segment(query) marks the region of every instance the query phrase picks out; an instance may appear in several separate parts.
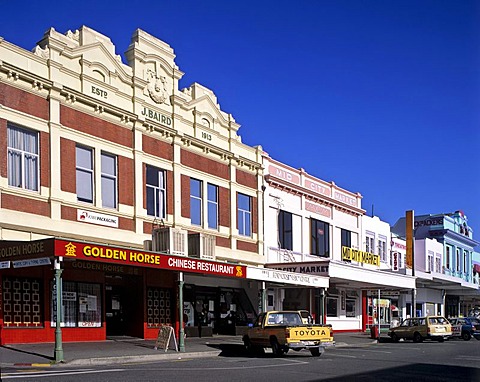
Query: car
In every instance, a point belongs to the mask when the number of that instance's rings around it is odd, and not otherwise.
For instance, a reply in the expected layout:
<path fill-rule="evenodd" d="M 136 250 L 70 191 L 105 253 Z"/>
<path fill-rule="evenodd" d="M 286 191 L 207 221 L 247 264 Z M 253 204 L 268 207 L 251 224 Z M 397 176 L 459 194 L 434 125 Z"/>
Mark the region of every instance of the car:
<path fill-rule="evenodd" d="M 437 340 L 437 341 L 442 342 L 452 336 L 452 330 L 450 322 L 444 316 L 426 316 L 424 317 L 415 317 L 406 319 L 397 327 L 390 328 L 388 334 L 394 342 L 398 342 L 401 339 L 412 340 L 415 342 L 421 342 L 425 339 Z"/>
<path fill-rule="evenodd" d="M 461 337 L 463 340 L 468 341 L 473 337 L 478 340 L 480 340 L 480 320 L 475 317 L 458 317 L 454 318 L 450 318 L 449 320 L 452 326 L 452 337 Z"/>

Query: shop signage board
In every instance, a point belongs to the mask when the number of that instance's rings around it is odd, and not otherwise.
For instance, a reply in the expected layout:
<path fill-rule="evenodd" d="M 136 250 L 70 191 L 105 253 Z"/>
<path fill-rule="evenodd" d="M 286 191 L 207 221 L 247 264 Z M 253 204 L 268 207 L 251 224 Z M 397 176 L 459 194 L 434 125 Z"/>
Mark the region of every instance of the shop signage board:
<path fill-rule="evenodd" d="M 46 258 L 31 259 L 27 260 L 23 260 L 13 261 L 13 268 L 20 268 L 36 266 L 49 265 L 51 264 L 50 258 L 46 257 Z"/>
<path fill-rule="evenodd" d="M 126 248 L 105 246 L 96 244 L 55 239 L 55 245 L 54 255 L 77 260 L 93 261 L 123 265 L 139 266 L 160 269 L 197 273 L 219 276 L 242 278 L 246 278 L 246 267 L 244 266 L 225 263 L 208 261 L 186 257 L 174 256 L 155 252 Z"/>
<path fill-rule="evenodd" d="M 154 348 L 155 350 L 160 349 L 164 349 L 165 352 L 167 352 L 168 348 L 173 346 L 173 349 L 178 352 L 178 348 L 175 333 L 173 327 L 169 326 L 161 326 L 159 329 L 156 342 Z"/>

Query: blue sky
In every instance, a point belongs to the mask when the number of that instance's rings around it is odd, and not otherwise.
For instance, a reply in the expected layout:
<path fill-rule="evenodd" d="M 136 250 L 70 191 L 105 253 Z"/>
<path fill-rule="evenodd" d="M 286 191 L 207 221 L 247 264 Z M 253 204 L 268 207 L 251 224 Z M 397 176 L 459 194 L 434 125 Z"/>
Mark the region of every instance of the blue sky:
<path fill-rule="evenodd" d="M 474 238 L 480 242 L 480 2 L 472 0 L 410 0 L 346 1 L 340 0 L 250 1 L 192 1 L 101 1 L 83 0 L 79 2 L 17 2 L 0 0 L 0 36 L 28 50 L 32 49 L 50 26 L 63 33 L 85 25 L 107 35 L 116 46 L 117 54 L 123 55 L 135 30 L 140 28 L 168 43 L 175 51 L 177 64 L 185 74 L 180 84 L 182 88 L 197 82 L 213 90 L 223 110 L 232 114 L 241 127 L 239 132 L 245 144 L 260 145 L 274 158 L 296 168 L 303 167 L 308 173 L 363 195 L 363 209 L 392 224 L 412 208 L 416 215 L 464 210 L 474 231 Z"/>

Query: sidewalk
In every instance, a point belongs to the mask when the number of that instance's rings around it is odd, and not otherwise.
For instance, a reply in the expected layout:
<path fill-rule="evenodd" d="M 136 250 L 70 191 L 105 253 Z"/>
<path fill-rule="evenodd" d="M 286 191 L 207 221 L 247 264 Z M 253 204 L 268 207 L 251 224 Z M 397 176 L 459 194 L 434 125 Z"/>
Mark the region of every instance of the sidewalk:
<path fill-rule="evenodd" d="M 185 352 L 178 352 L 171 348 L 166 351 L 162 349 L 155 350 L 155 340 L 146 340 L 128 337 L 116 337 L 100 342 L 71 342 L 63 343 L 64 362 L 56 364 L 54 358 L 55 343 L 16 344 L 0 346 L 0 367 L 15 366 L 15 367 L 76 366 L 100 365 L 180 359 L 207 357 L 213 357 L 221 355 L 230 356 L 244 352 L 241 336 L 224 336 L 216 335 L 212 337 L 193 337 L 185 339 Z M 337 347 L 356 346 L 364 346 L 378 341 L 370 338 L 369 333 L 339 333 L 334 336 Z"/>

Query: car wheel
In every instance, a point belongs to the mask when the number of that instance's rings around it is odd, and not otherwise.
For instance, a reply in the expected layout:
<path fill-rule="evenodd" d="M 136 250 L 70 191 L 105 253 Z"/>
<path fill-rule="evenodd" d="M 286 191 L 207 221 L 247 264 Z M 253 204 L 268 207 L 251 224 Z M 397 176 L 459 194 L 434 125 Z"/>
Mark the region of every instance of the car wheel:
<path fill-rule="evenodd" d="M 391 337 L 393 342 L 399 342 L 399 338 L 397 334 L 396 333 L 392 333 Z"/>
<path fill-rule="evenodd" d="M 461 336 L 464 341 L 469 341 L 471 338 L 471 334 L 469 332 L 465 331 L 463 331 Z"/>
<path fill-rule="evenodd" d="M 311 355 L 314 357 L 319 357 L 322 353 L 321 351 L 320 353 L 320 348 L 310 348 Z"/>
<path fill-rule="evenodd" d="M 253 350 L 252 349 L 252 345 L 249 337 L 245 335 L 243 338 L 243 342 L 246 350 L 249 351 Z"/>
<path fill-rule="evenodd" d="M 413 341 L 417 343 L 419 343 L 423 341 L 423 339 L 420 333 L 416 332 L 414 334 Z"/>
<path fill-rule="evenodd" d="M 277 356 L 281 356 L 285 353 L 284 352 L 277 339 L 276 338 L 272 338 L 271 341 L 271 347 L 274 355 Z"/>

